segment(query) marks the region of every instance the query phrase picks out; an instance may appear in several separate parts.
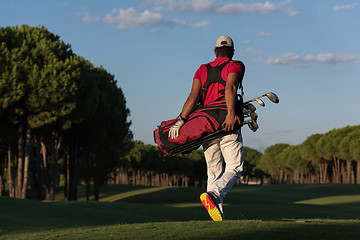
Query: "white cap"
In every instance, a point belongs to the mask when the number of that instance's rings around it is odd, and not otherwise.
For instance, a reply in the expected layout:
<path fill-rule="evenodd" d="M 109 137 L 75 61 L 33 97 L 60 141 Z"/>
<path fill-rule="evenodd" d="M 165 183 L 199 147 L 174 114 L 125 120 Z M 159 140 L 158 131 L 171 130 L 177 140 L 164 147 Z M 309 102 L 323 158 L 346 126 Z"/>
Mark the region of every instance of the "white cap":
<path fill-rule="evenodd" d="M 233 40 L 230 37 L 226 36 L 222 36 L 218 38 L 216 42 L 216 47 L 230 47 L 234 48 Z"/>

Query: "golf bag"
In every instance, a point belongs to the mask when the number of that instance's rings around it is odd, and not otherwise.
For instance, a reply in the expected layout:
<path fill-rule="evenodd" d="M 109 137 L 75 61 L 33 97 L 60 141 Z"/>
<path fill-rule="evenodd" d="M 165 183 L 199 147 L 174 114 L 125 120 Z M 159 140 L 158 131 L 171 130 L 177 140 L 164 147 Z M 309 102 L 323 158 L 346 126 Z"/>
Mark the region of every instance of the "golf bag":
<path fill-rule="evenodd" d="M 178 138 L 172 139 L 168 137 L 170 127 L 174 125 L 178 119 L 178 118 L 162 122 L 154 132 L 154 139 L 156 144 L 159 148 L 163 155 L 174 156 L 181 153 L 187 153 L 197 149 L 203 144 L 230 133 L 232 132 L 227 131 L 221 126 L 227 114 L 225 101 L 223 98 L 211 104 L 198 106 L 196 110 L 190 115 L 189 119 L 180 130 L 180 134 Z M 262 95 L 244 102 L 241 96 L 236 103 L 236 114 L 241 118 L 241 125 L 236 125 L 234 132 L 246 124 L 254 132 L 258 130 L 256 107 L 251 102 L 257 101 L 260 106 L 264 107 L 265 103 L 259 99 L 266 96 L 272 103 L 279 103 L 279 98 L 274 92 L 269 92 Z"/>
<path fill-rule="evenodd" d="M 177 122 L 178 118 L 172 119 L 167 121 L 163 121 L 154 132 L 154 139 L 156 144 L 164 155 L 174 156 L 180 153 L 187 153 L 198 148 L 207 141 L 223 136 L 232 132 L 223 131 L 222 124 L 227 116 L 227 109 L 224 97 L 210 104 L 198 106 L 190 115 L 185 124 L 181 127 L 179 136 L 175 139 L 169 138 L 169 129 Z M 236 104 L 237 114 L 243 122 L 242 107 L 242 97 L 239 98 Z M 241 125 L 236 125 L 235 130 L 239 129 Z"/>

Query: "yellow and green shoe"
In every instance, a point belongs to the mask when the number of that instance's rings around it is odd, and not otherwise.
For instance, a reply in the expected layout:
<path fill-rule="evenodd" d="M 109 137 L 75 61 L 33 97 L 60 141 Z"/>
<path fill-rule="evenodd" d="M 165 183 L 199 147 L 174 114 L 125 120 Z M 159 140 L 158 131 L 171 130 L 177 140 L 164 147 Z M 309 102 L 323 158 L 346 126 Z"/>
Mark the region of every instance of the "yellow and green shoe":
<path fill-rule="evenodd" d="M 223 215 L 220 209 L 219 208 L 218 203 L 213 193 L 209 192 L 206 192 L 200 195 L 200 199 L 202 203 L 208 212 L 213 221 L 222 221 L 223 219 Z"/>

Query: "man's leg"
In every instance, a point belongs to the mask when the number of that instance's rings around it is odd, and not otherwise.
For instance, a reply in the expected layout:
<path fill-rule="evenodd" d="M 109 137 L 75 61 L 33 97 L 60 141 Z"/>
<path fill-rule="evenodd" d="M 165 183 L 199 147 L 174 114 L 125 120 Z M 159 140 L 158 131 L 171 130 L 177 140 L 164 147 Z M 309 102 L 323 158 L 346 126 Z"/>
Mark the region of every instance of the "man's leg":
<path fill-rule="evenodd" d="M 220 142 L 220 146 L 222 154 L 226 164 L 226 167 L 224 172 L 219 179 L 216 180 L 215 186 L 211 190 L 219 199 L 221 203 L 225 196 L 236 182 L 241 176 L 243 169 L 243 160 L 244 156 L 243 151 L 243 145 L 242 138 L 240 130 L 235 134 L 230 134 L 225 136 L 221 138 Z"/>
<path fill-rule="evenodd" d="M 201 194 L 200 199 L 210 216 L 214 221 L 222 221 L 223 219 L 222 206 L 215 195 L 211 192 L 216 186 L 216 181 L 222 176 L 223 172 L 223 160 L 221 155 L 219 139 L 203 146 L 205 150 L 204 153 L 206 161 L 207 167 L 207 192 Z"/>
<path fill-rule="evenodd" d="M 218 179 L 222 176 L 223 172 L 223 161 L 221 156 L 220 145 L 220 140 L 216 140 L 207 145 L 204 145 L 204 150 L 205 148 L 204 154 L 207 166 L 207 191 L 212 191 L 212 190 L 215 186 L 217 179 Z"/>

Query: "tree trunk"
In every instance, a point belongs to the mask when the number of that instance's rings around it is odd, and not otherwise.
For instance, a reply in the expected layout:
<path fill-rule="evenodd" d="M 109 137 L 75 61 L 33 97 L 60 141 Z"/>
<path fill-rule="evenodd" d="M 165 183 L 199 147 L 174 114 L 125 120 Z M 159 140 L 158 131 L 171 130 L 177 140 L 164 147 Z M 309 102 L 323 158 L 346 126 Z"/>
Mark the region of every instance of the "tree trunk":
<path fill-rule="evenodd" d="M 26 154 L 24 164 L 23 182 L 22 187 L 21 198 L 25 199 L 26 197 L 27 188 L 29 172 L 29 158 L 31 157 Z"/>
<path fill-rule="evenodd" d="M 53 162 L 52 171 L 52 178 L 50 188 L 50 194 L 49 198 L 52 200 L 55 200 L 55 190 L 58 178 L 58 157 L 61 144 L 61 140 L 59 139 L 57 139 L 57 137 L 55 133 L 53 133 L 52 140 L 52 158 Z"/>
<path fill-rule="evenodd" d="M 15 185 L 15 197 L 17 198 L 21 198 L 22 196 L 23 173 L 24 169 L 25 152 L 26 134 L 26 130 L 25 123 L 21 122 L 19 126 L 18 133 L 18 156 L 17 175 L 17 179 Z"/>
<path fill-rule="evenodd" d="M 148 170 L 148 180 L 149 178 L 148 183 L 149 185 L 147 186 L 152 186 L 152 171 Z"/>
<path fill-rule="evenodd" d="M 320 161 L 319 163 L 319 179 L 320 177 L 319 181 L 321 185 L 322 184 L 324 183 L 323 180 L 324 179 L 323 175 L 324 175 L 323 169 L 323 165 Z"/>
<path fill-rule="evenodd" d="M 77 199 L 77 193 L 78 173 L 78 157 L 79 159 L 78 152 L 78 143 L 76 139 L 74 139 L 74 141 L 70 146 L 69 154 L 68 154 L 67 158 L 66 171 L 65 200 L 70 201 L 68 200 L 72 200 L 76 201 Z"/>
<path fill-rule="evenodd" d="M 136 185 L 136 178 L 135 171 L 133 168 L 132 173 L 132 185 Z"/>
<path fill-rule="evenodd" d="M 346 161 L 346 164 L 347 168 L 346 166 L 347 172 L 347 183 L 350 184 L 351 182 L 352 165 L 352 162 L 350 161 Z"/>
<path fill-rule="evenodd" d="M 334 156 L 333 158 L 334 160 L 333 173 L 334 183 L 340 183 L 340 176 L 341 172 L 340 159 L 338 157 Z"/>
<path fill-rule="evenodd" d="M 40 137 L 36 137 L 36 144 L 35 151 L 36 149 L 35 155 L 32 159 L 30 166 L 31 166 L 32 186 L 35 198 L 39 200 L 42 200 L 44 196 L 43 197 L 42 190 L 42 165 L 41 160 L 42 162 L 41 155 L 41 148 Z"/>
<path fill-rule="evenodd" d="M 125 167 L 121 167 L 117 169 L 116 184 L 130 184 L 128 179 L 128 175 L 127 170 Z"/>
<path fill-rule="evenodd" d="M 302 184 L 304 184 L 305 181 L 304 180 L 305 176 L 304 178 L 305 173 L 302 171 L 300 173 L 300 179 L 299 183 Z"/>
<path fill-rule="evenodd" d="M 279 182 L 280 184 L 284 183 L 284 176 L 285 174 L 283 170 L 281 168 L 280 173 Z"/>
<path fill-rule="evenodd" d="M 320 175 L 320 183 L 323 184 L 327 183 L 327 173 L 328 163 L 326 162 L 324 163 L 319 163 Z"/>
<path fill-rule="evenodd" d="M 42 164 L 42 174 L 43 178 L 42 180 L 43 186 L 45 190 L 45 199 L 48 200 L 53 200 L 51 199 L 50 186 L 50 167 L 48 161 L 48 157 L 46 145 L 42 140 L 40 144 L 41 146 Z"/>
<path fill-rule="evenodd" d="M 94 187 L 94 191 L 95 201 L 99 201 L 100 188 L 100 184 L 96 183 L 96 182 L 95 180 Z"/>
<path fill-rule="evenodd" d="M 73 183 L 72 187 L 73 199 L 76 200 L 77 200 L 77 196 L 78 178 L 78 174 L 79 156 L 79 148 L 78 141 L 76 141 L 75 156 L 74 166 L 73 177 Z"/>
<path fill-rule="evenodd" d="M 324 184 L 328 182 L 328 162 L 325 162 L 324 165 L 324 170 L 323 174 L 324 172 L 323 178 L 323 182 Z"/>
<path fill-rule="evenodd" d="M 21 198 L 25 199 L 26 197 L 27 187 L 28 183 L 29 171 L 29 166 L 30 160 L 32 157 L 32 147 L 33 149 L 31 138 L 31 134 L 30 129 L 27 130 L 26 139 L 25 156 L 24 165 L 23 182 L 22 187 Z"/>
<path fill-rule="evenodd" d="M 66 159 L 66 169 L 65 176 L 66 174 L 65 179 L 64 194 L 64 198 L 66 201 L 69 200 L 70 194 L 70 164 L 70 154 L 67 154 Z"/>
<path fill-rule="evenodd" d="M 9 181 L 8 179 L 9 189 L 9 197 L 15 197 L 14 185 L 12 177 L 12 173 L 11 160 L 11 149 L 9 145 L 8 148 L 8 175 Z"/>
<path fill-rule="evenodd" d="M 355 184 L 355 170 L 356 169 L 352 168 L 353 170 L 351 172 L 351 184 Z"/>
<path fill-rule="evenodd" d="M 347 174 L 345 164 L 346 163 L 340 162 L 341 169 L 340 178 L 340 183 L 346 184 L 348 183 L 347 180 Z"/>

